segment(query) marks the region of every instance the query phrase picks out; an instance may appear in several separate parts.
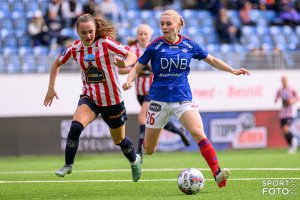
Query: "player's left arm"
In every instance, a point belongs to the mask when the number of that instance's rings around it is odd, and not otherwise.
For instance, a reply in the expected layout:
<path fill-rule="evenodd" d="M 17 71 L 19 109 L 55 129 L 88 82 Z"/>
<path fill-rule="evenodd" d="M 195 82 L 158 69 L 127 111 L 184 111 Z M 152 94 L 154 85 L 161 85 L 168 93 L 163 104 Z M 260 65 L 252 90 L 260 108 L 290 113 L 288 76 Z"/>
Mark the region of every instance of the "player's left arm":
<path fill-rule="evenodd" d="M 125 59 L 124 59 L 120 57 L 116 56 L 114 60 L 114 64 L 119 68 L 125 68 L 134 64 L 137 60 L 137 55 L 130 51 L 128 51 L 125 56 Z"/>
<path fill-rule="evenodd" d="M 247 69 L 241 68 L 239 69 L 235 69 L 230 66 L 221 60 L 209 54 L 208 54 L 206 58 L 204 59 L 203 60 L 215 68 L 232 73 L 236 75 L 242 75 L 240 74 L 246 75 L 250 75 L 250 73 Z"/>
<path fill-rule="evenodd" d="M 295 90 L 293 93 L 293 97 L 289 99 L 289 104 L 293 104 L 297 103 L 300 99 L 300 98 L 297 94 Z"/>

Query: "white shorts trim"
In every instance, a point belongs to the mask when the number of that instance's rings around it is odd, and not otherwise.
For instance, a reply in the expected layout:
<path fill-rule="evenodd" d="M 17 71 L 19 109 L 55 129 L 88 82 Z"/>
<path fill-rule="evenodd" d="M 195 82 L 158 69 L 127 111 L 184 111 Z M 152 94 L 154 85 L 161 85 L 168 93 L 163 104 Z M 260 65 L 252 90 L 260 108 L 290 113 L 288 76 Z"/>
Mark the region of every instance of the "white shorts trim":
<path fill-rule="evenodd" d="M 170 103 L 151 100 L 147 111 L 146 122 L 146 127 L 149 128 L 163 128 L 167 123 L 168 122 L 171 115 L 175 115 L 178 119 L 179 120 L 183 114 L 187 111 L 195 111 L 199 112 L 198 105 L 193 101 L 186 101 Z"/>

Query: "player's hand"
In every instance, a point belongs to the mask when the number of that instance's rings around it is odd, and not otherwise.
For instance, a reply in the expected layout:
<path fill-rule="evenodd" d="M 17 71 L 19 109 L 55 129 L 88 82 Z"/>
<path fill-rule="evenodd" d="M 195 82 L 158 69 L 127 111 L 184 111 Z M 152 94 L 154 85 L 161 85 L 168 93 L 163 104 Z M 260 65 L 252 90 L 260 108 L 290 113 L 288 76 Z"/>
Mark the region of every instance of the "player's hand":
<path fill-rule="evenodd" d="M 54 98 L 54 96 L 57 100 L 58 98 L 57 94 L 54 89 L 48 89 L 47 93 L 44 100 L 44 106 L 48 106 L 50 107 L 53 101 Z"/>
<path fill-rule="evenodd" d="M 125 83 L 124 83 L 122 87 L 124 91 L 125 91 L 131 88 L 132 87 L 132 83 L 128 82 L 127 82 Z"/>
<path fill-rule="evenodd" d="M 125 68 L 126 67 L 126 63 L 125 63 L 124 59 L 118 56 L 115 56 L 114 59 L 114 64 L 119 68 Z"/>
<path fill-rule="evenodd" d="M 250 73 L 247 69 L 241 68 L 237 70 L 232 71 L 234 72 L 232 73 L 236 75 L 242 75 L 240 74 L 244 75 L 248 75 L 249 77 Z"/>

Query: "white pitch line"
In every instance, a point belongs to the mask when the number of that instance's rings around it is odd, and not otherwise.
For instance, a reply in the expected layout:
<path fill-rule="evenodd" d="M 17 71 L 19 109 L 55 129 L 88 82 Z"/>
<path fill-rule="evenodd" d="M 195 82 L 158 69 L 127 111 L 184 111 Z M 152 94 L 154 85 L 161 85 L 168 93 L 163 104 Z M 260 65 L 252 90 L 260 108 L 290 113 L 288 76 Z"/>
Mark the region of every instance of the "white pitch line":
<path fill-rule="evenodd" d="M 228 168 L 232 171 L 300 171 L 300 168 Z M 104 173 L 123 172 L 129 172 L 132 170 L 128 169 L 101 169 L 99 170 L 73 170 L 73 172 L 80 173 Z M 9 171 L 7 172 L 0 172 L 0 176 L 2 173 L 3 175 L 8 174 L 43 174 L 54 173 L 54 171 Z M 142 171 L 145 172 L 167 171 L 180 171 L 184 169 L 182 168 L 165 168 L 157 169 L 159 168 L 151 169 L 146 169 L 142 168 Z M 206 168 L 196 168 L 199 169 L 201 171 L 210 171 L 210 169 Z"/>
<path fill-rule="evenodd" d="M 118 183 L 123 182 L 132 182 L 132 180 L 34 180 L 28 181 L 22 180 L 20 181 L 0 181 L 0 184 L 4 184 L 21 183 L 95 183 L 93 182 L 99 183 L 118 182 Z M 281 177 L 279 178 L 233 178 L 228 180 L 231 181 L 248 181 L 267 180 L 300 180 L 300 178 L 290 177 L 283 178 Z M 144 179 L 138 181 L 141 182 L 175 182 L 178 180 L 176 179 L 147 179 L 143 180 Z M 205 181 L 216 181 L 213 179 L 205 179 Z"/>

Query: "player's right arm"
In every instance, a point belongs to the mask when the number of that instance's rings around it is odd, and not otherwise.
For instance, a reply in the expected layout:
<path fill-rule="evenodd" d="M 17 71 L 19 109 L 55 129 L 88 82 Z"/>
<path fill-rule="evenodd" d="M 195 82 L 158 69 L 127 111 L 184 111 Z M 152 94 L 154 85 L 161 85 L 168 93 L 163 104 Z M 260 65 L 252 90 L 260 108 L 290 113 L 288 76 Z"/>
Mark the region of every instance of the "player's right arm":
<path fill-rule="evenodd" d="M 274 101 L 276 103 L 277 103 L 280 97 L 280 91 L 277 91 L 276 94 Z"/>
<path fill-rule="evenodd" d="M 52 64 L 50 72 L 50 76 L 49 81 L 48 90 L 44 100 L 44 106 L 48 106 L 50 107 L 53 101 L 54 97 L 58 100 L 58 96 L 55 90 L 55 85 L 56 79 L 60 69 L 60 66 L 67 62 L 72 56 L 72 52 L 73 44 L 69 46 L 62 52 L 60 54 Z M 77 43 L 78 45 L 79 41 L 79 39 L 78 41 L 75 41 L 74 44 Z"/>
<path fill-rule="evenodd" d="M 132 82 L 136 79 L 137 75 L 141 72 L 144 66 L 144 65 L 138 62 L 135 65 L 130 71 L 127 77 L 127 82 L 123 84 L 123 90 L 127 90 L 131 88 L 132 86 Z"/>
<path fill-rule="evenodd" d="M 54 98 L 58 99 L 58 96 L 55 90 L 55 85 L 56 79 L 60 69 L 61 64 L 62 65 L 58 57 L 52 64 L 49 81 L 48 90 L 45 97 L 44 102 L 44 106 L 48 106 L 50 107 Z"/>

